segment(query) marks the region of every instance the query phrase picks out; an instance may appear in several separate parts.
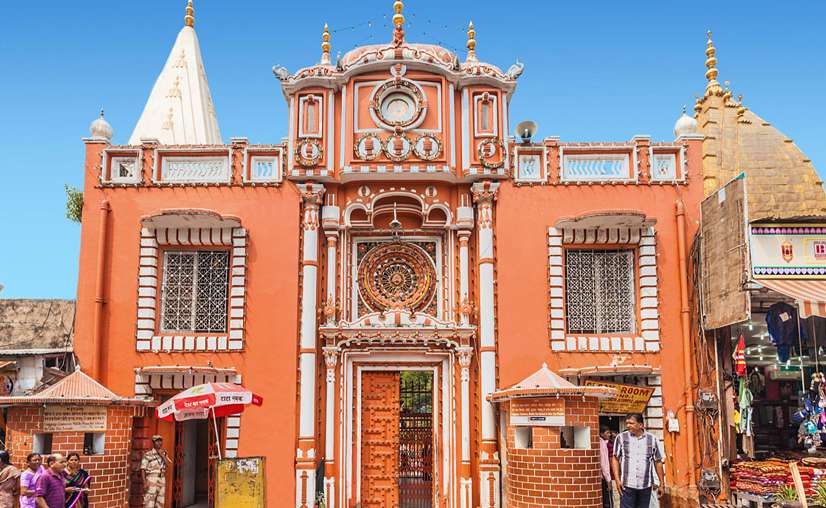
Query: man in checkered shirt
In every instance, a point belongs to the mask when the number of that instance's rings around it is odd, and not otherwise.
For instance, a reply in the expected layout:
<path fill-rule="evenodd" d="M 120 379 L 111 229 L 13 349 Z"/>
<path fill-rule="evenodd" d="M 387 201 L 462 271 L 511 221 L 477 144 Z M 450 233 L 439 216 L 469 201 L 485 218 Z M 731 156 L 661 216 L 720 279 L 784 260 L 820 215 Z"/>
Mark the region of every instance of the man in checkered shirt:
<path fill-rule="evenodd" d="M 614 446 L 614 455 L 611 460 L 613 474 L 617 480 L 617 486 L 621 494 L 620 508 L 649 508 L 653 489 L 659 498 L 662 489 L 655 483 L 654 470 L 660 483 L 664 477 L 663 465 L 664 457 L 662 446 L 658 438 L 644 429 L 644 420 L 642 414 L 629 414 L 626 419 L 627 430 L 619 434 L 616 438 Z"/>

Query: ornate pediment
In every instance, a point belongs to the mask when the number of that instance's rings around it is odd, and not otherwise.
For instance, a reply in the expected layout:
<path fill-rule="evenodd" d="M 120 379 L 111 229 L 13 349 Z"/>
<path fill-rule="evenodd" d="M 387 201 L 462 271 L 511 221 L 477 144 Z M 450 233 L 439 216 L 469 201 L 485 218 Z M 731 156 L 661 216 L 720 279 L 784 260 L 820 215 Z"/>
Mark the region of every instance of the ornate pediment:
<path fill-rule="evenodd" d="M 319 327 L 320 337 L 325 340 L 328 346 L 345 347 L 390 346 L 418 346 L 455 348 L 470 345 L 476 333 L 476 326 L 463 325 L 441 320 L 429 314 L 401 309 L 367 314 L 354 321 L 341 321 L 336 325 Z"/>

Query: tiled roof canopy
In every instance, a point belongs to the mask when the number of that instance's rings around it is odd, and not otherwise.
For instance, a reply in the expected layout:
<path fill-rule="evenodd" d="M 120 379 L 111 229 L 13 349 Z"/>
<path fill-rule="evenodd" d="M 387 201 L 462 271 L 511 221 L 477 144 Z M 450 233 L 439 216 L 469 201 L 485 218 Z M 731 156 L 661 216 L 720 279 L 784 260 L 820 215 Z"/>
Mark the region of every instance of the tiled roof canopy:
<path fill-rule="evenodd" d="M 490 397 L 491 402 L 500 402 L 515 398 L 557 396 L 575 396 L 579 395 L 591 397 L 604 398 L 614 397 L 617 391 L 613 388 L 598 386 L 578 386 L 566 380 L 550 370 L 544 362 L 540 369 L 524 379 L 508 388 L 494 392 Z"/>
<path fill-rule="evenodd" d="M 104 405 L 117 404 L 144 405 L 145 401 L 122 397 L 114 393 L 84 373 L 78 370 L 67 376 L 56 383 L 32 395 L 24 396 L 0 397 L 0 405 L 21 404 L 62 404 L 100 404 Z"/>

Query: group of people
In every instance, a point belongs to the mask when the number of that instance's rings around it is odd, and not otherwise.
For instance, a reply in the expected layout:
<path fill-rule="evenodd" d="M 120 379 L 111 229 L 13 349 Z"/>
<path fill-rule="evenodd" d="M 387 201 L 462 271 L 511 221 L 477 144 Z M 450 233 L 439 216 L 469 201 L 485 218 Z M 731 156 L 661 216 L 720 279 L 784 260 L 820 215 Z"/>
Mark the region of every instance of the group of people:
<path fill-rule="evenodd" d="M 11 464 L 10 454 L 6 451 L 0 451 L 0 508 L 74 508 L 88 508 L 88 495 L 91 483 L 91 475 L 80 466 L 80 454 L 71 452 L 66 456 L 59 453 L 47 455 L 44 467 L 42 455 L 33 452 L 26 457 L 27 466 L 22 472 Z"/>
<path fill-rule="evenodd" d="M 657 437 L 645 430 L 644 417 L 636 412 L 627 416 L 625 422 L 627 431 L 616 434 L 606 427 L 600 428 L 600 458 L 602 482 L 603 508 L 614 508 L 613 485 L 619 493 L 619 508 L 651 508 L 653 495 L 656 501 L 662 494 L 661 483 L 664 476 L 663 464 L 665 457 L 661 442 Z"/>

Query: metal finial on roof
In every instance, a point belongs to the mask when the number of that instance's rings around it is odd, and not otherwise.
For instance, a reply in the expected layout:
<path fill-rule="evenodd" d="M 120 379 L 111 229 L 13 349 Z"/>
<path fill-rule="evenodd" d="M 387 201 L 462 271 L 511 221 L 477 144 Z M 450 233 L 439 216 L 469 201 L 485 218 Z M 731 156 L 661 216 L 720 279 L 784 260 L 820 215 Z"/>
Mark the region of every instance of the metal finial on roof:
<path fill-rule="evenodd" d="M 185 22 L 185 26 L 194 27 L 194 11 L 193 4 L 192 0 L 188 0 L 186 8 L 186 12 L 184 20 Z"/>
<path fill-rule="evenodd" d="M 393 6 L 394 14 L 392 18 L 393 28 L 394 26 L 393 41 L 396 46 L 400 45 L 404 40 L 404 28 L 405 18 L 403 14 L 404 3 L 400 0 L 395 0 Z"/>
<path fill-rule="evenodd" d="M 477 60 L 475 52 L 476 42 L 476 33 L 473 22 L 471 20 L 468 25 L 467 34 L 468 38 L 467 43 L 468 52 L 467 57 L 467 61 L 475 61 Z"/>
<path fill-rule="evenodd" d="M 322 50 L 321 64 L 331 64 L 330 51 L 331 46 L 330 43 L 330 35 L 329 28 L 327 23 L 325 23 L 323 32 L 322 37 L 322 42 L 321 46 Z"/>
<path fill-rule="evenodd" d="M 730 81 L 726 80 L 724 83 L 725 88 L 723 96 L 726 102 L 730 101 L 732 97 L 732 92 L 730 88 Z"/>
<path fill-rule="evenodd" d="M 707 31 L 707 43 L 706 54 L 707 58 L 705 64 L 707 68 L 706 74 L 707 81 L 708 81 L 705 94 L 707 96 L 715 95 L 722 96 L 724 92 L 717 80 L 718 72 L 716 66 L 717 62 L 716 55 L 716 49 L 713 44 L 712 37 L 712 31 Z"/>
<path fill-rule="evenodd" d="M 743 118 L 747 108 L 744 106 L 742 94 L 739 94 L 738 97 L 737 110 L 737 114 L 738 122 L 743 123 L 749 123 Z"/>

